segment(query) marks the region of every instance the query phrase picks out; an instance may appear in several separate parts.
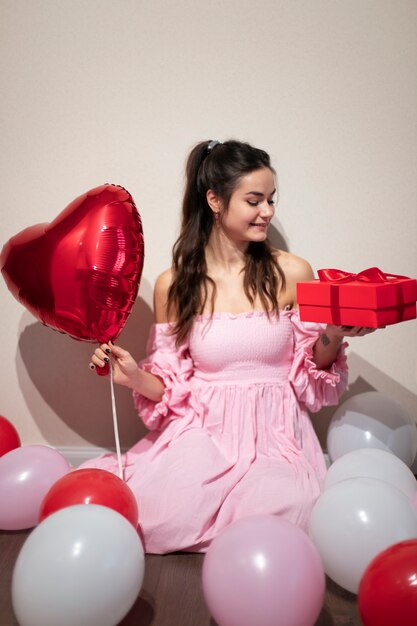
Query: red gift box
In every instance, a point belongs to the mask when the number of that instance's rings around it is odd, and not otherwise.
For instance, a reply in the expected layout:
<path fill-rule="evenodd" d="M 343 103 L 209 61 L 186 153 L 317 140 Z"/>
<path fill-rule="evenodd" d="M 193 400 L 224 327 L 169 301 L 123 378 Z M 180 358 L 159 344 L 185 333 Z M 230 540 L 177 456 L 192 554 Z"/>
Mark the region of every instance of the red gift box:
<path fill-rule="evenodd" d="M 376 267 L 371 267 L 357 274 L 348 273 L 337 269 L 323 269 L 318 271 L 319 279 L 307 282 L 297 283 L 297 300 L 301 320 L 339 325 L 368 327 L 375 328 L 416 318 L 417 280 L 405 276 L 386 274 Z"/>

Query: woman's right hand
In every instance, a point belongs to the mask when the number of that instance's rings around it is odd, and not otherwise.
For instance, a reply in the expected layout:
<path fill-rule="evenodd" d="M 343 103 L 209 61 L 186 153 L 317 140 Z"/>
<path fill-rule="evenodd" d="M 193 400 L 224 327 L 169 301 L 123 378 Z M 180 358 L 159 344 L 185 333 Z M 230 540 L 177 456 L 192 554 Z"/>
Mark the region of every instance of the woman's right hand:
<path fill-rule="evenodd" d="M 101 344 L 94 352 L 89 365 L 91 369 L 102 368 L 111 361 L 113 371 L 113 379 L 115 383 L 134 388 L 138 375 L 138 369 L 137 364 L 129 352 L 110 342 Z"/>

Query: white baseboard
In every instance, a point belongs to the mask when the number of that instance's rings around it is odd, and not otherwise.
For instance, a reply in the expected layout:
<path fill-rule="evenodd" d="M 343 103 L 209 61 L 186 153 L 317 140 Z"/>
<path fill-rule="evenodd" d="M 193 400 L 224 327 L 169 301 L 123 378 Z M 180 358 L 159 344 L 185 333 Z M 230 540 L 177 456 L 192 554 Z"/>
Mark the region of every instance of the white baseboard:
<path fill-rule="evenodd" d="M 86 447 L 88 446 L 60 446 L 56 448 L 68 461 L 72 467 L 77 467 L 81 464 L 106 452 L 115 452 L 115 448 Z M 326 452 L 324 456 L 327 468 L 330 466 L 330 460 L 329 456 Z M 122 449 L 122 453 L 126 451 L 126 449 Z"/>
<path fill-rule="evenodd" d="M 111 452 L 115 453 L 115 448 L 107 448 L 83 446 L 57 446 L 56 448 L 68 461 L 72 467 L 77 467 L 83 463 L 104 453 Z M 127 450 L 122 449 L 122 453 Z"/>

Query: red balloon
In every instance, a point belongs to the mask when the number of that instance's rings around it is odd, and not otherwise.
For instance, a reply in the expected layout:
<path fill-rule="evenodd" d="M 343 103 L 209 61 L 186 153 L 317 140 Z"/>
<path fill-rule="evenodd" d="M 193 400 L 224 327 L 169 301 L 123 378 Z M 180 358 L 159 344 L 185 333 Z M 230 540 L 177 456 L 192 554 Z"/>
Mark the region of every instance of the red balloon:
<path fill-rule="evenodd" d="M 72 471 L 55 482 L 45 496 L 41 504 L 39 514 L 39 523 L 51 514 L 63 508 L 78 504 L 95 504 L 109 507 L 121 514 L 136 528 L 138 521 L 138 510 L 137 503 L 132 491 L 125 482 L 112 473 L 101 469 L 91 468 Z"/>
<path fill-rule="evenodd" d="M 370 563 L 363 574 L 358 591 L 358 604 L 361 618 L 365 626 L 415 626 L 417 622 L 417 539 L 410 539 L 396 544 L 379 553 Z"/>
<path fill-rule="evenodd" d="M 41 224 L 29 227 L 10 239 L 3 248 L 0 258 L 1 271 L 10 291 L 33 315 L 46 325 L 80 340 L 99 342 L 114 341 L 123 328 L 135 302 L 143 266 L 144 246 L 141 220 L 131 195 L 122 186 L 105 184 L 92 190 L 77 198 L 49 224 Z"/>
<path fill-rule="evenodd" d="M 21 442 L 18 434 L 15 428 L 11 422 L 4 417 L 0 415 L 0 457 L 12 450 L 13 450 L 21 446 Z"/>

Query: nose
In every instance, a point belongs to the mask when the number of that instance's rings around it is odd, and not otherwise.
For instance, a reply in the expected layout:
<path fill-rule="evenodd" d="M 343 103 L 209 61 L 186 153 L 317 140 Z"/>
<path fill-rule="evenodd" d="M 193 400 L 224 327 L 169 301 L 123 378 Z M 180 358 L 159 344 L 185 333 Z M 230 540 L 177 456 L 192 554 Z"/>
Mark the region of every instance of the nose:
<path fill-rule="evenodd" d="M 260 208 L 261 208 L 260 215 L 264 218 L 270 218 L 274 215 L 275 209 L 273 204 L 268 204 L 270 203 L 266 200 L 265 200 L 261 203 Z"/>

